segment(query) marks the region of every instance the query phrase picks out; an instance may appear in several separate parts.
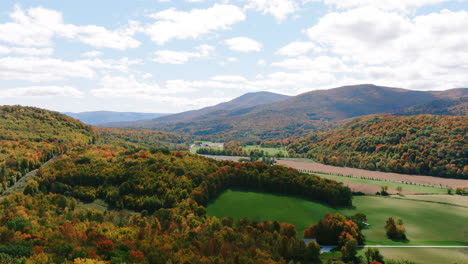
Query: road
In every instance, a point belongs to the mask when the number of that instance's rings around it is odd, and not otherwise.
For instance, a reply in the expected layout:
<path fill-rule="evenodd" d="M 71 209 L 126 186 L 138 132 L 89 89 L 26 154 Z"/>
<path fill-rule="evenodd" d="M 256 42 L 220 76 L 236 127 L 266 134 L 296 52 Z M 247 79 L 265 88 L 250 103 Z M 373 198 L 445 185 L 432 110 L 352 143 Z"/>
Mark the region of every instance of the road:
<path fill-rule="evenodd" d="M 8 196 L 14 193 L 23 193 L 24 189 L 26 186 L 28 181 L 32 179 L 36 176 L 38 169 L 29 172 L 22 177 L 13 185 L 7 188 L 0 196 L 0 200 L 2 200 Z M 41 167 L 42 167 L 48 164 L 57 157 L 53 157 L 53 158 L 42 164 Z"/>

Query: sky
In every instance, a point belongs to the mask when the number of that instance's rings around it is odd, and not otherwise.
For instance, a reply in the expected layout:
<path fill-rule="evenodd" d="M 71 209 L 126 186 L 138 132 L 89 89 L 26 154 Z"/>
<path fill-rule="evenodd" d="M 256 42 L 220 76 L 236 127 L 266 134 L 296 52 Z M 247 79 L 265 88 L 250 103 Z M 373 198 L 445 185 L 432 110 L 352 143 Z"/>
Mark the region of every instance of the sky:
<path fill-rule="evenodd" d="M 217 104 L 250 92 L 267 91 L 290 95 L 295 95 L 313 90 L 365 83 L 419 90 L 442 90 L 468 86 L 468 1 L 424 0 L 168 0 L 87 0 L 74 1 L 52 0 L 0 0 L 0 105 L 27 105 L 65 112 L 76 112 L 105 110 L 127 112 L 175 113 Z"/>

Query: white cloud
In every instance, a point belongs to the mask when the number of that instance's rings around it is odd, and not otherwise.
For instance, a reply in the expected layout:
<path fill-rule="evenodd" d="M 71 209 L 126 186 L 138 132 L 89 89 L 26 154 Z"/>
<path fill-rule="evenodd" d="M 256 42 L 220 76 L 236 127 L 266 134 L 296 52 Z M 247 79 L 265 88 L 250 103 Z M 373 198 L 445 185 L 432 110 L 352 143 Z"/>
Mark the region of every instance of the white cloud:
<path fill-rule="evenodd" d="M 260 59 L 257 61 L 257 65 L 263 66 L 266 65 L 266 61 L 264 59 Z"/>
<path fill-rule="evenodd" d="M 0 54 L 17 54 L 31 56 L 48 56 L 53 54 L 54 50 L 51 48 L 34 48 L 14 47 L 8 47 L 0 45 Z"/>
<path fill-rule="evenodd" d="M 355 75 L 363 75 L 362 80 L 416 89 L 438 89 L 465 86 L 468 82 L 467 68 L 468 54 L 468 35 L 465 30 L 468 26 L 468 11 L 443 11 L 409 18 L 401 14 L 377 9 L 370 7 L 365 7 L 346 11 L 330 13 L 321 18 L 319 22 L 307 31 L 311 41 L 318 43 L 335 57 L 341 58 L 344 63 L 358 65 L 353 67 Z"/>
<path fill-rule="evenodd" d="M 281 67 L 286 69 L 295 70 L 307 71 L 330 72 L 347 72 L 350 70 L 349 67 L 344 64 L 339 58 L 324 56 L 321 56 L 313 58 L 305 57 L 301 57 L 286 59 L 282 61 L 272 63 L 272 66 Z"/>
<path fill-rule="evenodd" d="M 57 36 L 74 39 L 93 46 L 98 47 L 109 48 L 121 50 L 138 47 L 141 43 L 131 36 L 141 29 L 137 23 L 132 22 L 128 27 L 116 30 L 110 30 L 96 25 L 78 26 L 71 24 L 65 24 L 61 13 L 56 11 L 40 7 L 27 9 L 25 12 L 20 6 L 15 6 L 15 10 L 10 15 L 12 22 L 8 22 L 0 25 L 0 41 L 21 46 L 29 47 L 52 46 L 52 39 Z"/>
<path fill-rule="evenodd" d="M 245 82 L 248 80 L 244 77 L 239 75 L 217 75 L 219 76 L 215 76 L 211 77 L 211 80 L 217 81 L 228 82 Z"/>
<path fill-rule="evenodd" d="M 190 11 L 179 11 L 173 8 L 161 11 L 157 13 L 150 15 L 150 17 L 156 19 L 156 22 L 146 28 L 145 31 L 155 43 L 161 45 L 173 39 L 196 39 L 203 35 L 222 30 L 227 30 L 231 28 L 231 26 L 246 19 L 244 12 L 239 7 L 232 5 L 216 4 L 211 7 L 206 9 L 194 9 Z"/>
<path fill-rule="evenodd" d="M 197 80 L 193 81 L 181 80 L 173 80 L 177 87 L 189 89 L 215 89 L 216 91 L 231 90 L 240 91 L 238 90 L 251 91 L 268 91 L 286 94 L 295 94 L 309 90 L 314 87 L 320 86 L 332 82 L 336 81 L 335 77 L 330 73 L 311 71 L 300 71 L 295 73 L 287 72 L 275 72 L 271 73 L 266 76 L 258 76 L 254 79 L 248 79 L 239 75 L 226 75 L 214 76 L 207 80 Z"/>
<path fill-rule="evenodd" d="M 289 56 L 295 56 L 304 55 L 310 52 L 320 52 L 323 50 L 315 44 L 311 42 L 299 41 L 294 41 L 296 42 L 292 42 L 285 46 L 281 48 L 276 52 L 278 55 Z"/>
<path fill-rule="evenodd" d="M 164 64 L 185 64 L 190 60 L 196 58 L 200 58 L 209 57 L 214 50 L 214 46 L 205 45 L 201 45 L 195 48 L 198 51 L 191 52 L 179 51 L 165 50 L 161 50 L 154 53 L 156 56 L 153 61 Z"/>
<path fill-rule="evenodd" d="M 139 61 L 131 60 L 124 58 L 117 60 L 102 60 L 98 59 L 69 61 L 54 58 L 34 57 L 4 57 L 0 59 L 0 80 L 21 80 L 35 82 L 48 81 L 63 80 L 71 78 L 81 78 L 90 79 L 96 77 L 96 70 L 109 70 L 123 72 L 127 72 L 130 65 L 139 63 Z"/>
<path fill-rule="evenodd" d="M 106 76 L 101 79 L 99 88 L 91 90 L 91 94 L 97 97 L 103 97 L 105 98 L 110 97 L 119 98 L 132 97 L 136 98 L 153 97 L 157 97 L 170 94 L 184 93 L 196 91 L 194 88 L 180 86 L 176 83 L 169 81 L 166 83 L 166 87 L 160 87 L 158 84 L 150 82 L 145 82 L 137 80 L 135 76 L 132 75 L 128 76 Z"/>
<path fill-rule="evenodd" d="M 236 37 L 229 39 L 225 40 L 225 44 L 232 50 L 242 52 L 258 52 L 262 50 L 263 45 L 259 42 L 250 38 L 244 37 Z"/>
<path fill-rule="evenodd" d="M 81 56 L 86 57 L 97 57 L 102 55 L 103 53 L 99 51 L 93 50 L 94 51 L 89 51 L 81 54 Z"/>
<path fill-rule="evenodd" d="M 297 11 L 299 7 L 295 0 L 243 0 L 248 2 L 246 8 L 250 9 L 254 9 L 263 13 L 264 14 L 269 14 L 275 17 L 276 21 L 279 23 L 283 22 L 289 15 Z"/>
<path fill-rule="evenodd" d="M 80 97 L 84 94 L 77 89 L 69 86 L 31 86 L 27 87 L 13 88 L 8 89 L 0 90 L 0 97 L 5 98 L 30 97 L 40 97 L 59 96 L 76 97 Z"/>
<path fill-rule="evenodd" d="M 307 0 L 304 2 L 323 2 L 328 5 L 333 5 L 340 9 L 347 9 L 351 8 L 360 7 L 370 6 L 384 10 L 403 10 L 401 11 L 412 10 L 425 6 L 438 4 L 446 2 L 453 1 L 454 0 L 377 0 L 379 1 L 373 0 Z M 460 0 L 458 1 L 464 1 Z"/>

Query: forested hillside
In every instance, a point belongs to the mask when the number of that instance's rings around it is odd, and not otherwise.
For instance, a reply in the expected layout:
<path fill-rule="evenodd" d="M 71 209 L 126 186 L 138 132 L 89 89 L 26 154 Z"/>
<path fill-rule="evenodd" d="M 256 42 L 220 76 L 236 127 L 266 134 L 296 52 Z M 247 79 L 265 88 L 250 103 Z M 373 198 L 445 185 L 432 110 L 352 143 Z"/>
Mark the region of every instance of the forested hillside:
<path fill-rule="evenodd" d="M 325 90 L 315 90 L 273 102 L 254 105 L 250 104 L 241 104 L 243 97 L 236 98 L 238 108 L 216 108 L 220 105 L 150 120 L 113 125 L 118 126 L 160 130 L 195 136 L 198 139 L 214 141 L 220 140 L 225 141 L 238 140 L 247 141 L 284 139 L 289 137 L 298 138 L 314 133 L 326 131 L 341 126 L 346 119 L 372 114 L 388 114 L 398 112 L 410 113 L 415 111 L 420 114 L 431 113 L 453 114 L 458 115 L 462 110 L 458 109 L 461 105 L 453 102 L 468 94 L 468 89 L 464 88 L 436 92 L 428 91 L 418 91 L 366 84 L 346 86 Z M 257 94 L 258 102 L 265 95 Z M 447 106 L 448 100 L 453 106 Z M 419 106 L 413 110 L 407 108 Z"/>
<path fill-rule="evenodd" d="M 93 143 L 97 137 L 90 127 L 74 119 L 59 113 L 31 107 L 9 106 L 0 106 L 0 177 L 1 183 L 0 192 L 17 181 L 21 177 L 29 171 L 37 168 L 44 162 L 56 155 L 63 153 L 67 150 L 79 146 L 84 146 Z"/>
<path fill-rule="evenodd" d="M 147 130 L 123 129 L 92 127 L 99 137 L 98 144 L 112 144 L 121 146 L 144 147 L 163 147 L 175 150 L 184 150 L 188 149 L 189 141 L 189 137 L 179 135 L 174 133 L 159 131 Z"/>
<path fill-rule="evenodd" d="M 406 116 L 423 114 L 444 115 L 468 115 L 468 96 L 463 96 L 458 98 L 453 99 L 449 98 L 444 99 L 436 100 L 420 105 L 412 107 L 395 112 L 395 115 L 402 115 Z"/>
<path fill-rule="evenodd" d="M 312 135 L 292 142 L 288 146 L 291 154 L 303 154 L 312 159 L 322 163 L 340 166 L 354 167 L 372 170 L 387 171 L 410 174 L 431 175 L 441 177 L 468 178 L 468 116 L 441 116 L 423 115 L 403 117 L 399 117 L 388 115 L 377 115 L 358 118 L 338 129 L 331 131 Z"/>
<path fill-rule="evenodd" d="M 294 226 L 288 223 L 251 221 L 244 219 L 235 222 L 230 218 L 219 219 L 206 216 L 205 206 L 227 188 L 238 188 L 292 195 L 336 206 L 352 206 L 351 190 L 342 184 L 310 175 L 302 174 L 293 169 L 280 166 L 270 166 L 262 162 L 250 163 L 220 162 L 183 151 L 171 151 L 163 146 L 167 143 L 175 144 L 184 140 L 174 134 L 143 131 L 105 129 L 92 129 L 82 123 L 57 113 L 35 108 L 13 107 L 2 107 L 2 158 L 8 174 L 16 172 L 17 166 L 34 154 L 38 157 L 36 168 L 47 158 L 57 155 L 51 162 L 39 169 L 35 177 L 28 181 L 23 192 L 4 197 L 0 203 L 0 260 L 7 263 L 281 263 L 318 259 L 318 246 L 314 243 L 307 245 L 300 239 Z M 109 206 L 101 211 L 90 209 L 83 204 L 92 202 L 98 199 L 102 200 Z M 120 210 L 127 209 L 134 212 Z"/>

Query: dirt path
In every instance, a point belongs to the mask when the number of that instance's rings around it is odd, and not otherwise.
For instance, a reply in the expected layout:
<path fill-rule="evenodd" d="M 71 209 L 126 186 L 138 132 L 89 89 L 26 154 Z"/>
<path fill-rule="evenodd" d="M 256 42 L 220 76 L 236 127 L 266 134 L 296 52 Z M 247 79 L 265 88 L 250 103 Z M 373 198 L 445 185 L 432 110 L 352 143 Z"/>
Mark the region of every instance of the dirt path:
<path fill-rule="evenodd" d="M 430 176 L 410 175 L 403 174 L 374 171 L 352 168 L 332 166 L 304 160 L 277 160 L 277 164 L 283 165 L 302 170 L 306 170 L 312 172 L 323 173 L 327 173 L 339 175 L 346 175 L 360 177 L 365 177 L 375 179 L 385 180 L 397 182 L 409 182 L 433 186 L 439 186 L 455 188 L 461 186 L 468 186 L 468 180 L 456 179 L 449 179 Z"/>
<path fill-rule="evenodd" d="M 32 179 L 37 175 L 38 169 L 29 172 L 22 177 L 13 185 L 7 188 L 0 196 L 0 200 L 2 200 L 8 196 L 14 193 L 23 193 L 24 189 L 26 186 L 28 181 Z M 57 157 L 55 157 L 42 164 L 41 167 L 45 166 L 55 159 Z"/>

